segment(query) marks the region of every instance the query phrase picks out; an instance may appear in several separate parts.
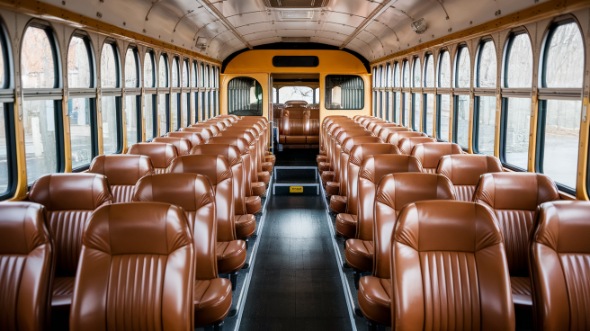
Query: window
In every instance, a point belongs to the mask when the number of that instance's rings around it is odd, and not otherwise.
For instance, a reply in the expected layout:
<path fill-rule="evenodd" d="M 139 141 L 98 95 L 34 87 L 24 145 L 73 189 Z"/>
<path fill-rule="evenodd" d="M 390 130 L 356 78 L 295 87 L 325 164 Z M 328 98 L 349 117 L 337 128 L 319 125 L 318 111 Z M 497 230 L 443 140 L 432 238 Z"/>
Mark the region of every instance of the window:
<path fill-rule="evenodd" d="M 157 107 L 158 129 L 159 127 L 158 135 L 163 136 L 170 131 L 169 106 L 169 101 L 170 96 L 169 91 L 169 75 L 168 58 L 166 54 L 161 54 L 160 57 L 158 67 L 158 85 L 159 89 L 158 94 L 158 102 Z"/>
<path fill-rule="evenodd" d="M 470 60 L 468 48 L 465 46 L 460 46 L 457 51 L 456 68 L 455 83 L 455 87 L 460 88 L 470 88 Z"/>
<path fill-rule="evenodd" d="M 475 86 L 485 88 L 496 88 L 496 77 L 497 69 L 496 52 L 494 44 L 492 40 L 485 40 L 480 44 L 479 49 L 477 56 L 476 78 L 476 82 Z"/>
<path fill-rule="evenodd" d="M 191 125 L 190 110 L 190 104 L 189 75 L 189 60 L 185 59 L 183 62 L 182 77 L 182 87 L 185 89 L 181 95 L 181 126 L 184 127 Z"/>
<path fill-rule="evenodd" d="M 410 72 L 408 60 L 404 60 L 402 66 L 403 74 L 403 78 L 402 85 L 404 93 L 403 94 L 403 105 L 402 122 L 405 127 L 410 127 L 410 102 L 411 96 L 409 91 L 410 85 Z"/>
<path fill-rule="evenodd" d="M 178 87 L 180 86 L 179 61 L 177 57 L 174 57 L 172 61 L 172 67 L 171 74 L 172 72 L 171 82 L 172 92 L 171 96 L 170 115 L 171 129 L 174 131 L 179 129 L 181 121 L 179 109 L 180 99 L 180 95 Z"/>
<path fill-rule="evenodd" d="M 361 77 L 353 75 L 327 75 L 325 83 L 325 108 L 331 110 L 341 109 L 352 110 L 359 110 L 364 108 L 364 84 Z"/>
<path fill-rule="evenodd" d="M 449 141 L 450 125 L 450 91 L 449 91 L 451 79 L 450 57 L 447 50 L 442 50 L 439 57 L 437 84 L 438 86 L 444 93 L 437 94 L 437 127 L 436 134 L 438 140 Z"/>
<path fill-rule="evenodd" d="M 14 132 L 12 123 L 14 123 L 14 90 L 10 83 L 12 74 L 12 65 L 10 59 L 8 39 L 6 38 L 4 26 L 0 24 L 0 107 L 0 198 L 9 198 L 13 193 L 16 186 L 17 179 Z"/>
<path fill-rule="evenodd" d="M 484 39 L 480 42 L 476 57 L 474 73 L 475 85 L 474 120 L 473 149 L 477 153 L 491 155 L 495 154 L 494 145 L 496 128 L 496 94 L 495 90 L 487 91 L 485 89 L 496 89 L 497 62 L 496 57 L 496 50 L 492 39 Z"/>
<path fill-rule="evenodd" d="M 505 61 L 504 66 L 504 87 L 511 88 L 522 88 L 531 87 L 532 81 L 532 51 L 529 36 L 525 33 L 521 33 L 512 36 L 508 41 Z"/>
<path fill-rule="evenodd" d="M 125 58 L 125 85 L 126 89 L 125 104 L 126 132 L 127 145 L 129 146 L 136 143 L 140 140 L 140 128 L 139 124 L 141 121 L 138 108 L 140 95 L 139 82 L 139 61 L 137 49 L 134 47 L 128 47 Z"/>
<path fill-rule="evenodd" d="M 199 117 L 201 113 L 201 104 L 200 106 L 201 101 L 199 97 L 200 93 L 198 87 L 199 89 L 200 83 L 199 66 L 197 61 L 194 61 L 193 64 L 192 68 L 193 74 L 192 84 L 194 88 L 194 97 L 193 95 L 194 101 L 194 121 L 195 123 L 199 122 Z"/>
<path fill-rule="evenodd" d="M 152 139 L 156 136 L 155 115 L 155 107 L 156 103 L 155 100 L 156 96 L 155 91 L 156 83 L 154 55 L 152 51 L 148 51 L 145 55 L 144 60 L 144 86 L 145 90 L 144 99 L 144 118 L 145 122 L 146 138 L 148 141 Z"/>
<path fill-rule="evenodd" d="M 25 143 L 27 175 L 27 184 L 32 184 L 35 180 L 43 175 L 63 170 L 63 146 L 58 132 L 62 132 L 61 107 L 60 96 L 51 95 L 37 89 L 52 89 L 59 93 L 58 88 L 60 84 L 61 71 L 57 60 L 58 52 L 53 36 L 53 31 L 45 27 L 30 26 L 26 29 L 22 39 L 21 58 L 21 78 L 24 91 L 23 112 L 23 123 Z"/>
<path fill-rule="evenodd" d="M 67 72 L 69 89 L 68 110 L 72 167 L 75 170 L 82 169 L 88 166 L 93 158 L 98 152 L 96 125 L 95 98 L 96 91 L 83 90 L 94 87 L 94 70 L 91 45 L 87 37 L 75 35 L 71 39 L 68 49 Z"/>
<path fill-rule="evenodd" d="M 312 104 L 314 102 L 313 98 L 314 90 L 307 86 L 284 86 L 279 88 L 278 92 L 279 98 L 279 103 L 284 103 L 290 100 L 301 100 L 305 101 L 309 104 Z"/>
<path fill-rule="evenodd" d="M 385 95 L 386 104 L 385 105 L 385 120 L 389 122 L 392 118 L 391 113 L 392 108 L 393 110 L 393 101 L 392 97 L 391 88 L 393 87 L 392 80 L 392 68 L 391 63 L 388 62 L 386 65 L 386 72 L 385 85 L 387 88 Z"/>
<path fill-rule="evenodd" d="M 469 144 L 468 136 L 469 128 L 469 95 L 455 95 L 455 113 L 454 117 L 455 121 L 455 126 L 454 130 L 455 136 L 455 143 L 459 144 L 463 149 L 467 149 Z"/>
<path fill-rule="evenodd" d="M 101 101 L 103 148 L 103 153 L 108 154 L 119 153 L 121 150 L 121 129 L 120 102 L 121 90 L 116 88 L 120 87 L 119 68 L 119 61 L 117 49 L 113 43 L 108 42 L 103 45 L 101 60 L 101 76 L 102 92 Z"/>
<path fill-rule="evenodd" d="M 423 115 L 421 106 L 422 104 L 422 95 L 419 91 L 417 92 L 412 93 L 412 128 L 416 131 L 421 131 L 420 118 Z M 416 91 L 421 87 L 421 65 L 419 57 L 415 57 L 413 61 L 413 74 L 412 87 L 416 89 Z"/>
<path fill-rule="evenodd" d="M 399 89 L 401 86 L 401 78 L 399 64 L 398 62 L 395 62 L 394 67 L 394 78 L 393 85 L 395 89 L 394 103 L 393 112 L 393 122 L 397 123 L 401 123 L 401 118 L 400 120 L 401 112 L 401 90 Z"/>
<path fill-rule="evenodd" d="M 425 119 L 423 123 L 423 131 L 430 136 L 433 136 L 434 132 L 433 130 L 434 102 L 435 97 L 433 92 L 426 94 L 424 110 L 425 115 L 424 116 Z M 424 88 L 434 88 L 435 84 L 435 79 L 434 56 L 431 54 L 426 54 L 425 61 L 425 66 L 424 70 L 425 74 L 424 81 Z"/>
<path fill-rule="evenodd" d="M 263 109 L 263 99 L 262 86 L 255 79 L 248 77 L 235 77 L 228 84 L 228 113 L 240 116 L 261 116 Z"/>
<path fill-rule="evenodd" d="M 550 176 L 557 182 L 566 188 L 571 193 L 575 192 L 576 184 L 581 117 L 582 113 L 582 102 L 581 98 L 583 85 L 584 59 L 584 42 L 578 25 L 571 21 L 564 21 L 553 25 L 547 35 L 542 59 L 539 111 L 539 138 L 537 144 L 537 170 Z M 554 93 L 546 92 L 546 88 L 552 88 Z"/>

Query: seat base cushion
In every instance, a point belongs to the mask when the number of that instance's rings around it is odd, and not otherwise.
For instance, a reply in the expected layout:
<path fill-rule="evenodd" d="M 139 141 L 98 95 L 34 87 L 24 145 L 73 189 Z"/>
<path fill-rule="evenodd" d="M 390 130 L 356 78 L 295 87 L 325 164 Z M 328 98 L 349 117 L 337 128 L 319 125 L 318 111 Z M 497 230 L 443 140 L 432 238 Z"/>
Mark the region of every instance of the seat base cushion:
<path fill-rule="evenodd" d="M 327 197 L 328 196 L 337 195 L 339 192 L 340 184 L 339 182 L 329 181 L 326 184 L 325 189 Z"/>
<path fill-rule="evenodd" d="M 195 282 L 193 294 L 194 306 L 195 327 L 200 327 L 210 325 L 221 321 L 228 315 L 232 301 L 232 294 L 231 283 L 229 279 L 221 278 L 215 278 L 208 280 L 196 280 Z"/>
<path fill-rule="evenodd" d="M 343 213 L 346 211 L 347 203 L 347 198 L 346 196 L 336 195 L 332 195 L 330 198 L 330 202 L 329 206 L 331 211 L 335 213 Z"/>
<path fill-rule="evenodd" d="M 269 171 L 262 171 L 257 173 L 257 177 L 259 182 L 263 182 L 265 185 L 266 186 L 269 184 L 270 180 L 270 175 Z"/>
<path fill-rule="evenodd" d="M 336 218 L 336 230 L 337 234 L 346 238 L 354 238 L 356 235 L 356 231 L 358 220 L 357 215 L 355 215 L 344 213 L 339 213 Z"/>
<path fill-rule="evenodd" d="M 232 273 L 240 270 L 244 264 L 246 260 L 246 245 L 245 241 L 241 240 L 231 240 L 233 241 L 221 242 L 216 242 L 216 252 L 218 267 L 218 272 L 226 274 Z"/>
<path fill-rule="evenodd" d="M 331 167 L 330 163 L 328 162 L 320 162 L 318 165 L 318 169 L 320 172 L 321 173 L 325 171 L 330 171 Z"/>
<path fill-rule="evenodd" d="M 532 295 L 531 282 L 529 277 L 510 277 L 513 300 L 514 305 L 532 306 Z"/>
<path fill-rule="evenodd" d="M 363 314 L 367 319 L 382 325 L 389 326 L 391 325 L 391 283 L 389 279 L 378 278 L 373 276 L 365 276 L 360 279 L 358 293 L 358 303 Z"/>
<path fill-rule="evenodd" d="M 266 162 L 262 162 L 262 170 L 266 172 L 268 172 L 272 171 L 273 165 L 273 163 L 272 162 L 268 162 L 264 161 Z"/>
<path fill-rule="evenodd" d="M 263 182 L 254 182 L 252 183 L 251 184 L 252 194 L 256 196 L 262 197 L 263 196 L 266 194 L 266 184 Z"/>
<path fill-rule="evenodd" d="M 245 199 L 246 209 L 249 214 L 255 214 L 261 211 L 262 205 L 260 196 L 251 196 L 249 197 L 245 197 Z"/>
<path fill-rule="evenodd" d="M 324 162 L 324 164 L 327 160 L 327 156 L 325 154 L 323 155 L 321 154 L 316 156 L 316 162 L 318 165 L 319 167 L 320 163 Z"/>
<path fill-rule="evenodd" d="M 236 215 L 235 218 L 236 237 L 239 239 L 246 239 L 253 235 L 255 231 L 256 227 L 256 217 L 252 214 L 246 214 L 244 215 Z"/>
<path fill-rule="evenodd" d="M 346 241 L 346 245 L 345 256 L 347 264 L 358 271 L 363 272 L 367 272 L 372 271 L 373 263 L 374 248 L 373 241 L 369 241 L 352 238 Z"/>

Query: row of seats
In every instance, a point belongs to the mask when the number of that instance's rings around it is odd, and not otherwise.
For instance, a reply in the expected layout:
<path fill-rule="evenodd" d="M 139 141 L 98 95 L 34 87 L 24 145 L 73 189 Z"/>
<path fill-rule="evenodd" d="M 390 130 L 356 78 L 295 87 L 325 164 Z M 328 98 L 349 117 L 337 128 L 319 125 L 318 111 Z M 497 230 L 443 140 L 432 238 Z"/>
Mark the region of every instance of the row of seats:
<path fill-rule="evenodd" d="M 88 173 L 76 174 L 53 174 L 42 177 L 35 182 L 28 195 L 28 200 L 45 206 L 47 217 L 46 222 L 55 252 L 55 276 L 52 281 L 50 295 L 52 317 L 58 326 L 67 322 L 74 291 L 76 272 L 79 267 L 83 233 L 90 215 L 101 206 L 118 202 L 141 201 L 155 201 L 171 203 L 182 207 L 193 231 L 198 264 L 194 288 L 195 324 L 199 326 L 221 323 L 227 314 L 231 305 L 231 291 L 235 284 L 238 271 L 244 266 L 246 259 L 246 244 L 244 240 L 255 232 L 256 221 L 254 215 L 247 214 L 253 204 L 235 203 L 234 197 L 243 198 L 243 184 L 246 172 L 238 166 L 251 163 L 251 159 L 244 157 L 256 152 L 254 158 L 264 155 L 264 160 L 272 165 L 272 156 L 259 151 L 259 140 L 265 140 L 260 133 L 249 143 L 243 138 L 235 137 L 250 126 L 258 125 L 262 119 L 241 119 L 228 117 L 221 121 L 210 120 L 196 129 L 204 129 L 205 134 L 187 132 L 195 142 L 201 142 L 193 147 L 187 138 L 170 136 L 168 142 L 141 143 L 129 149 L 143 155 L 120 155 L 98 156 L 92 163 Z M 177 156 L 183 145 L 188 145 L 195 154 Z M 162 167 L 163 171 L 154 171 L 162 159 L 170 164 Z M 217 277 L 217 273 L 229 275 L 231 281 Z M 226 127 L 214 135 L 212 127 Z M 237 146 L 239 142 L 246 153 L 241 153 Z M 199 206 L 206 203 L 207 212 Z"/>
<path fill-rule="evenodd" d="M 309 105 L 304 101 L 292 100 L 294 101 L 288 101 L 283 105 L 278 105 L 273 109 L 275 125 L 278 129 L 278 143 L 285 148 L 317 148 L 319 141 L 319 129 L 320 125 L 319 120 L 319 108 Z"/>
<path fill-rule="evenodd" d="M 356 280 L 360 279 L 358 298 L 360 309 L 373 327 L 377 324 L 391 325 L 391 300 L 390 259 L 391 239 L 397 224 L 396 220 L 402 208 L 411 203 L 431 199 L 474 201 L 485 205 L 494 212 L 494 220 L 501 231 L 508 263 L 510 277 L 511 295 L 516 306 L 532 306 L 527 249 L 535 212 L 541 203 L 560 199 L 556 185 L 546 176 L 527 173 L 502 173 L 502 166 L 496 158 L 489 156 L 463 154 L 455 144 L 433 142 L 419 133 L 412 136 L 406 129 L 369 117 L 360 117 L 353 120 L 341 117 L 326 118 L 322 127 L 322 144 L 324 154 L 320 154 L 317 159 L 322 175 L 346 181 L 346 199 L 332 195 L 330 202 L 331 209 L 335 210 L 339 206 L 335 201 L 346 208 L 347 213 L 339 213 L 336 217 L 336 227 L 338 234 L 347 237 L 345 255 L 347 265 L 354 268 Z M 377 206 L 378 199 L 390 206 L 380 217 Z M 366 137 L 377 138 L 382 142 L 360 143 Z M 352 140 L 357 140 L 352 149 L 345 146 Z M 326 193 L 330 191 L 330 182 L 326 181 Z M 348 170 L 343 172 L 345 161 Z"/>

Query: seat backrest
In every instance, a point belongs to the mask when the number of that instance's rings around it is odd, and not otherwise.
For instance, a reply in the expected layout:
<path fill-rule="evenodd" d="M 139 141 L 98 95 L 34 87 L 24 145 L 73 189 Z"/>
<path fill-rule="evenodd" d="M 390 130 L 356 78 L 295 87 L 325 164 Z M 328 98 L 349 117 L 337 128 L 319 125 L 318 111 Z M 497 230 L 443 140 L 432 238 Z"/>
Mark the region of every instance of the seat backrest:
<path fill-rule="evenodd" d="M 242 161 L 242 155 L 237 147 L 229 144 L 206 144 L 204 145 L 197 145 L 191 150 L 191 154 L 198 155 L 223 155 L 228 161 L 232 170 L 234 205 L 236 215 L 243 215 L 248 214 L 246 208 L 245 200 L 244 169 Z"/>
<path fill-rule="evenodd" d="M 385 175 L 378 184 L 377 191 L 375 197 L 375 203 L 373 232 L 375 251 L 374 255 L 373 274 L 380 278 L 390 278 L 390 263 L 391 239 L 396 225 L 397 217 L 402 208 L 411 203 L 424 200 L 454 200 L 455 198 L 452 184 L 449 179 L 441 175 L 421 173 L 398 173 Z"/>
<path fill-rule="evenodd" d="M 537 330 L 588 330 L 590 326 L 590 293 L 588 289 L 588 280 L 590 276 L 590 224 L 588 220 L 590 213 L 590 203 L 586 201 L 561 201 L 544 203 L 540 206 L 537 220 L 531 242 L 530 257 L 530 265 L 533 290 L 533 306 Z"/>
<path fill-rule="evenodd" d="M 460 330 L 515 330 L 515 319 L 510 284 L 501 234 L 490 210 L 484 206 L 475 203 L 454 201 L 422 201 L 407 206 L 401 212 L 393 238 L 391 258 L 392 304 L 392 329 L 433 330 L 453 329 Z"/>
<path fill-rule="evenodd" d="M 203 140 L 200 134 L 195 132 L 181 131 L 177 131 L 179 132 L 169 132 L 168 135 L 170 137 L 179 138 L 183 138 L 187 139 L 191 142 L 191 146 L 199 145 L 203 143 Z"/>
<path fill-rule="evenodd" d="M 245 192 L 246 196 L 252 196 L 252 190 L 251 186 L 253 181 L 251 173 L 255 170 L 252 169 L 251 150 L 246 140 L 242 138 L 232 137 L 215 137 L 211 139 L 206 143 L 211 144 L 228 144 L 237 147 L 239 150 L 241 155 L 243 171 L 244 171 L 243 180 L 243 185 Z"/>
<path fill-rule="evenodd" d="M 114 154 L 112 155 L 100 155 L 94 158 L 88 171 L 90 173 L 95 173 L 104 175 L 107 177 L 111 192 L 113 196 L 113 202 L 117 203 L 122 202 L 130 202 L 133 195 L 133 190 L 138 180 L 144 176 L 153 174 L 154 170 L 149 156 L 142 155 Z"/>
<path fill-rule="evenodd" d="M 503 236 L 510 275 L 523 277 L 528 276 L 529 272 L 528 254 L 529 238 L 532 229 L 534 217 L 538 206 L 542 203 L 560 199 L 558 190 L 554 182 L 548 176 L 534 173 L 490 173 L 482 175 L 476 188 L 473 201 L 485 204 L 493 209 Z"/>
<path fill-rule="evenodd" d="M 341 148 L 340 158 L 339 165 L 339 177 L 334 179 L 340 183 L 339 191 L 339 195 L 343 196 L 347 196 L 348 192 L 347 187 L 347 182 L 349 166 L 349 161 L 352 148 L 361 144 L 376 143 L 382 143 L 381 139 L 377 137 L 372 136 L 368 135 L 363 135 L 359 136 L 353 136 L 348 138 L 343 141 Z"/>
<path fill-rule="evenodd" d="M 221 130 L 220 130 L 218 126 L 213 123 L 200 122 L 191 125 L 191 128 L 200 128 L 205 129 L 210 131 L 212 136 L 217 136 Z"/>
<path fill-rule="evenodd" d="M 347 189 L 347 208 L 346 210 L 348 214 L 354 215 L 358 215 L 358 207 L 359 187 L 358 189 L 359 172 L 364 159 L 372 155 L 383 154 L 399 154 L 399 149 L 394 145 L 383 143 L 366 143 L 354 146 L 351 150 L 349 160 L 347 166 L 347 177 L 346 181 Z"/>
<path fill-rule="evenodd" d="M 210 138 L 214 136 L 214 135 L 211 129 L 207 127 L 194 127 L 190 127 L 181 128 L 179 132 L 185 132 L 198 133 L 201 138 L 203 142 L 207 142 Z"/>
<path fill-rule="evenodd" d="M 356 237 L 363 240 L 373 240 L 374 236 L 374 214 L 375 196 L 378 184 L 385 175 L 390 174 L 408 172 L 422 172 L 421 164 L 415 157 L 406 155 L 396 154 L 370 154 L 363 159 L 359 168 L 358 183 L 358 198 L 357 202 L 358 218 Z M 386 144 L 392 146 L 394 145 Z"/>
<path fill-rule="evenodd" d="M 162 202 L 172 204 L 181 207 L 184 212 L 191 230 L 194 246 L 197 268 L 195 275 L 197 280 L 205 280 L 217 278 L 218 274 L 216 254 L 217 228 L 215 213 L 214 193 L 208 179 L 204 175 L 188 173 L 171 173 L 143 177 L 137 184 L 133 201 L 156 202 Z"/>
<path fill-rule="evenodd" d="M 396 127 L 384 127 L 379 131 L 378 136 L 384 141 L 389 142 L 390 140 L 389 139 L 392 134 L 399 131 L 400 132 L 410 132 L 411 130 L 410 128 L 398 126 L 394 126 Z"/>
<path fill-rule="evenodd" d="M 388 138 L 387 142 L 393 144 L 397 146 L 399 146 L 399 142 L 402 138 L 411 137 L 426 137 L 426 134 L 422 133 L 423 132 L 408 131 L 404 131 L 396 130 L 391 133 L 388 137 Z"/>
<path fill-rule="evenodd" d="M 431 173 L 435 173 L 440 159 L 445 155 L 458 154 L 462 154 L 463 152 L 460 145 L 454 143 L 442 142 L 434 142 L 430 143 L 423 143 L 415 146 L 412 150 L 410 155 L 414 156 L 421 162 L 424 172 Z"/>
<path fill-rule="evenodd" d="M 105 204 L 110 204 L 113 199 L 108 186 L 106 177 L 100 174 L 80 173 L 56 173 L 40 177 L 32 186 L 29 193 L 29 200 L 44 205 L 47 211 L 46 223 L 54 243 L 56 261 L 55 270 L 57 276 L 73 277 L 76 273 L 82 242 L 82 234 L 90 216 L 97 208 Z"/>
<path fill-rule="evenodd" d="M 417 136 L 419 137 L 406 137 L 399 140 L 398 145 L 397 145 L 400 150 L 400 153 L 408 155 L 411 155 L 411 153 L 415 146 L 419 144 L 428 143 L 437 143 L 436 139 L 434 138 L 422 136 Z"/>
<path fill-rule="evenodd" d="M 153 139 L 153 142 L 169 143 L 175 146 L 179 155 L 188 155 L 192 146 L 191 142 L 188 139 L 180 137 L 173 137 L 169 136 L 167 137 L 157 137 Z"/>
<path fill-rule="evenodd" d="M 231 169 L 226 157 L 219 155 L 189 155 L 176 158 L 171 165 L 171 173 L 188 173 L 201 174 L 207 177 L 212 185 L 215 196 L 215 202 L 217 225 L 217 237 L 218 241 L 227 241 L 236 240 L 234 204 L 233 201 L 233 182 Z"/>
<path fill-rule="evenodd" d="M 0 298 L 0 325 L 3 330 L 42 330 L 47 328 L 47 322 L 54 251 L 48 231 L 45 226 L 45 211 L 43 206 L 35 203 L 25 202 L 1 202 L 0 207 L 0 281 L 2 288 Z"/>
<path fill-rule="evenodd" d="M 80 267 L 76 280 L 70 317 L 70 330 L 109 330 L 137 328 L 147 330 L 193 330 L 193 295 L 195 264 L 194 251 L 190 230 L 183 211 L 178 207 L 169 204 L 152 202 L 137 202 L 108 205 L 98 209 L 93 215 L 84 234 L 80 259 Z"/>
<path fill-rule="evenodd" d="M 444 175 L 450 179 L 454 186 L 457 200 L 468 201 L 472 201 L 475 188 L 481 175 L 485 173 L 498 172 L 502 172 L 503 168 L 499 159 L 493 156 L 476 154 L 454 154 L 443 156 L 440 160 L 436 172 L 437 173 Z"/>
<path fill-rule="evenodd" d="M 169 167 L 173 159 L 178 156 L 178 152 L 175 146 L 171 144 L 167 143 L 160 143 L 155 142 L 151 143 L 137 143 L 132 145 L 128 150 L 127 154 L 143 155 L 149 156 L 151 160 L 154 169 L 154 173 L 165 173 L 169 171 Z"/>

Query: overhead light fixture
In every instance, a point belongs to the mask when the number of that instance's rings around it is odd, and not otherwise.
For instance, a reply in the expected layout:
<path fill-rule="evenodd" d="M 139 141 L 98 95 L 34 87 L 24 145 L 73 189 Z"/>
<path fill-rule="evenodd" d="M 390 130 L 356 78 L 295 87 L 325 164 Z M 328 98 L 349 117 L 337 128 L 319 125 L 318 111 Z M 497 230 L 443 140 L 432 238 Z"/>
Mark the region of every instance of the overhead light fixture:
<path fill-rule="evenodd" d="M 426 31 L 428 26 L 424 19 L 425 18 L 421 18 L 417 20 L 416 20 L 411 23 L 411 26 L 414 32 L 418 33 L 416 34 L 421 34 L 425 32 Z"/>
<path fill-rule="evenodd" d="M 203 50 L 207 48 L 208 42 L 207 38 L 203 37 L 198 37 L 196 43 L 196 47 L 200 49 L 201 50 Z"/>

